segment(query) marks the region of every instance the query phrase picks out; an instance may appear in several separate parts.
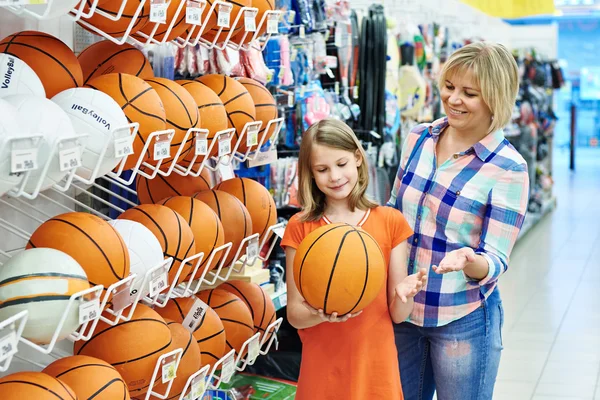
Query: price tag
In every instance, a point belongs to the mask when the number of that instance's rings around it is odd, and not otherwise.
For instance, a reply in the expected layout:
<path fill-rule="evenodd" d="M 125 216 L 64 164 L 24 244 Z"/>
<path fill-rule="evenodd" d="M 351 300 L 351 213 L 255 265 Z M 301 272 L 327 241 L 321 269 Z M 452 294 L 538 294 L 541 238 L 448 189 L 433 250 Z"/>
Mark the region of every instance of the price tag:
<path fill-rule="evenodd" d="M 157 295 L 161 292 L 168 287 L 168 274 L 165 266 L 164 266 L 153 272 L 151 277 L 150 284 L 149 297 L 153 297 Z"/>
<path fill-rule="evenodd" d="M 59 151 L 59 157 L 60 171 L 63 172 L 68 171 L 81 166 L 81 154 L 79 146 L 75 146 L 75 147 Z"/>
<path fill-rule="evenodd" d="M 208 153 L 208 139 L 205 137 L 196 136 L 195 147 L 195 155 L 207 155 Z"/>
<path fill-rule="evenodd" d="M 247 10 L 244 15 L 245 24 L 245 28 L 246 32 L 255 32 L 256 30 L 256 12 L 251 10 Z"/>
<path fill-rule="evenodd" d="M 218 145 L 219 147 L 218 156 L 221 157 L 227 155 L 231 153 L 231 139 L 230 135 L 223 135 L 219 137 L 219 141 Z"/>
<path fill-rule="evenodd" d="M 178 355 L 176 354 L 164 359 L 163 358 L 162 375 L 162 384 L 166 384 L 176 378 L 177 366 L 177 361 Z"/>
<path fill-rule="evenodd" d="M 170 157 L 170 141 L 168 140 L 157 140 L 157 141 L 154 145 L 154 161 L 157 161 L 165 159 Z"/>
<path fill-rule="evenodd" d="M 259 336 L 255 336 L 252 340 L 248 345 L 248 361 L 249 363 L 253 363 L 257 358 L 259 354 L 260 349 Z"/>
<path fill-rule="evenodd" d="M 194 25 L 202 25 L 201 19 L 203 8 L 201 4 L 194 1 L 187 1 L 186 14 L 186 23 Z"/>
<path fill-rule="evenodd" d="M 300 25 L 299 30 L 299 36 L 301 39 L 305 39 L 306 37 L 305 27 L 304 25 Z"/>
<path fill-rule="evenodd" d="M 267 22 L 267 34 L 277 34 L 279 25 L 278 22 L 278 16 L 276 15 L 272 15 L 274 16 L 270 16 Z"/>
<path fill-rule="evenodd" d="M 223 363 L 222 367 L 221 376 L 222 382 L 227 383 L 230 381 L 233 376 L 235 372 L 235 356 L 233 353 L 231 356 L 227 357 L 227 358 Z"/>
<path fill-rule="evenodd" d="M 221 4 L 219 7 L 217 25 L 218 27 L 229 28 L 230 26 L 230 18 L 232 7 L 230 6 Z"/>
<path fill-rule="evenodd" d="M 124 309 L 133 303 L 133 299 L 130 294 L 132 281 L 129 281 L 125 284 L 123 284 L 117 288 L 117 292 L 113 294 L 112 301 L 112 308 L 114 312 L 118 312 Z"/>
<path fill-rule="evenodd" d="M 193 306 L 188 313 L 181 324 L 190 332 L 194 332 L 197 328 L 201 321 L 208 307 L 209 306 L 197 297 Z"/>
<path fill-rule="evenodd" d="M 281 307 L 285 307 L 287 304 L 287 293 L 283 293 L 279 298 L 279 300 Z"/>
<path fill-rule="evenodd" d="M 100 311 L 100 307 L 99 298 L 92 299 L 94 300 L 82 302 L 79 306 L 79 324 L 81 325 L 87 322 L 95 319 L 99 317 Z"/>
<path fill-rule="evenodd" d="M 334 84 L 334 90 L 336 95 L 339 95 L 340 93 L 340 85 L 338 81 L 337 80 Z"/>
<path fill-rule="evenodd" d="M 13 327 L 8 333 L 4 332 L 5 334 L 0 340 L 0 363 L 17 353 L 17 336 Z"/>
<path fill-rule="evenodd" d="M 256 237 L 248 241 L 246 252 L 248 262 L 252 262 L 258 257 L 259 247 L 259 239 L 260 238 Z"/>
<path fill-rule="evenodd" d="M 293 92 L 289 92 L 288 95 L 288 106 L 289 108 L 293 108 L 295 104 L 294 100 L 294 96 Z"/>
<path fill-rule="evenodd" d="M 151 4 L 150 15 L 150 22 L 153 23 L 165 24 L 167 20 L 167 13 L 168 5 L 166 1 L 162 0 L 152 0 Z"/>
<path fill-rule="evenodd" d="M 114 153 L 116 158 L 121 158 L 129 155 L 134 154 L 133 145 L 132 143 L 133 141 L 131 136 L 127 136 L 116 140 L 114 142 L 115 149 Z"/>
<path fill-rule="evenodd" d="M 258 126 L 252 125 L 254 126 L 250 126 L 247 130 L 247 147 L 251 148 L 250 147 L 258 145 L 258 130 L 259 132 Z"/>
<path fill-rule="evenodd" d="M 190 400 L 196 400 L 202 398 L 206 390 L 206 386 L 205 379 L 206 378 L 205 374 L 200 374 L 200 375 L 193 379 L 192 381 L 191 398 Z"/>
<path fill-rule="evenodd" d="M 12 150 L 11 155 L 11 174 L 15 174 L 28 171 L 30 170 L 34 170 L 38 168 L 37 161 L 38 149 L 21 149 L 19 150 Z"/>

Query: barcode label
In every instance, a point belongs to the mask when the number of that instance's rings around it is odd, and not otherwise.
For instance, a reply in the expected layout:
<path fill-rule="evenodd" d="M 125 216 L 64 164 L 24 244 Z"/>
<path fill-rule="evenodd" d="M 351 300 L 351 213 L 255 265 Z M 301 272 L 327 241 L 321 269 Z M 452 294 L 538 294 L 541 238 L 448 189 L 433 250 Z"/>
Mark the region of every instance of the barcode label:
<path fill-rule="evenodd" d="M 278 32 L 278 17 L 276 15 L 269 17 L 269 18 L 267 22 L 267 34 L 277 34 Z"/>
<path fill-rule="evenodd" d="M 206 382 L 205 384 L 206 375 L 207 374 L 203 373 L 193 379 L 192 384 L 191 396 L 191 400 L 196 400 L 202 398 L 206 390 Z"/>
<path fill-rule="evenodd" d="M 219 7 L 217 25 L 218 27 L 229 28 L 230 26 L 230 18 L 232 7 L 230 6 L 221 4 Z"/>
<path fill-rule="evenodd" d="M 187 314 L 182 323 L 183 326 L 190 332 L 194 332 L 200 323 L 208 307 L 208 305 L 201 300 L 197 298 L 194 303 L 194 304 Z"/>
<path fill-rule="evenodd" d="M 38 153 L 37 149 L 24 149 L 20 150 L 12 150 L 11 155 L 11 174 L 15 174 L 28 171 L 37 169 L 37 157 Z"/>
<path fill-rule="evenodd" d="M 157 141 L 154 146 L 154 161 L 157 161 L 165 159 L 170 157 L 170 142 L 167 140 L 163 140 L 161 141 Z"/>
<path fill-rule="evenodd" d="M 203 8 L 200 4 L 194 1 L 187 1 L 186 14 L 186 23 L 194 25 L 202 25 L 201 19 Z"/>
<path fill-rule="evenodd" d="M 256 12 L 251 10 L 247 10 L 244 15 L 245 19 L 245 28 L 246 32 L 255 32 L 256 30 Z"/>
<path fill-rule="evenodd" d="M 225 136 L 220 136 L 218 146 L 219 144 L 219 150 L 218 154 L 220 158 L 221 157 L 227 155 L 231 153 L 231 137 L 228 135 L 223 135 Z"/>
<path fill-rule="evenodd" d="M 253 363 L 257 358 L 259 354 L 260 348 L 259 340 L 259 336 L 256 336 L 249 342 L 248 347 L 248 359 L 249 363 Z"/>
<path fill-rule="evenodd" d="M 247 129 L 247 147 L 257 146 L 258 142 L 258 130 L 259 132 L 258 126 L 252 126 Z"/>
<path fill-rule="evenodd" d="M 99 317 L 100 309 L 100 305 L 99 300 L 97 297 L 96 299 L 82 303 L 79 307 L 79 324 L 81 325 L 89 321 L 93 321 Z"/>
<path fill-rule="evenodd" d="M 299 28 L 299 36 L 301 39 L 305 39 L 306 37 L 305 26 L 303 25 L 302 24 Z"/>
<path fill-rule="evenodd" d="M 177 364 L 177 353 L 163 360 L 162 375 L 162 384 L 166 384 L 176 378 Z"/>
<path fill-rule="evenodd" d="M 258 257 L 259 247 L 259 239 L 260 238 L 256 237 L 250 240 L 249 241 L 247 247 L 247 257 L 248 263 L 252 264 L 257 257 Z"/>
<path fill-rule="evenodd" d="M 123 138 L 117 139 L 114 141 L 115 155 L 116 158 L 121 158 L 130 155 L 134 153 L 133 146 L 133 140 L 131 136 L 128 136 Z"/>
<path fill-rule="evenodd" d="M 80 148 L 77 146 L 72 148 L 63 150 L 59 152 L 59 157 L 60 171 L 63 172 L 72 170 L 81 166 L 81 159 Z"/>
<path fill-rule="evenodd" d="M 161 292 L 168 287 L 168 274 L 165 267 L 160 268 L 152 274 L 150 285 L 149 296 L 153 298 L 153 297 L 157 295 Z"/>
<path fill-rule="evenodd" d="M 0 340 L 0 363 L 7 359 L 13 355 L 17 353 L 17 336 L 15 331 L 13 327 L 6 335 L 4 335 Z"/>
<path fill-rule="evenodd" d="M 221 374 L 221 376 L 222 382 L 227 383 L 230 381 L 233 376 L 235 372 L 235 355 L 232 355 L 228 357 L 227 358 L 223 363 Z"/>
<path fill-rule="evenodd" d="M 168 4 L 163 0 L 153 0 L 151 4 L 150 17 L 150 22 L 155 23 L 165 24 L 167 20 L 167 12 Z"/>
<path fill-rule="evenodd" d="M 198 155 L 204 155 L 208 154 L 208 139 L 206 138 L 196 137 L 195 150 L 195 154 Z"/>

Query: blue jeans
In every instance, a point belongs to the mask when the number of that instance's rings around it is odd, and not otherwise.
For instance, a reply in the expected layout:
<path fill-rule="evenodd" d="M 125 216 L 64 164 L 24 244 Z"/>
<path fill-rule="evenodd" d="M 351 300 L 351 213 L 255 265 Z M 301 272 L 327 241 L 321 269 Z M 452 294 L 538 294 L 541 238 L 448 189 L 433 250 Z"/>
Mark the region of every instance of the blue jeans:
<path fill-rule="evenodd" d="M 493 390 L 499 366 L 502 347 L 501 331 L 504 318 L 502 304 L 497 287 L 483 304 L 470 314 L 445 326 L 430 328 L 424 328 L 405 322 L 394 326 L 403 392 L 405 400 L 431 400 L 437 389 L 437 400 L 492 400 Z"/>

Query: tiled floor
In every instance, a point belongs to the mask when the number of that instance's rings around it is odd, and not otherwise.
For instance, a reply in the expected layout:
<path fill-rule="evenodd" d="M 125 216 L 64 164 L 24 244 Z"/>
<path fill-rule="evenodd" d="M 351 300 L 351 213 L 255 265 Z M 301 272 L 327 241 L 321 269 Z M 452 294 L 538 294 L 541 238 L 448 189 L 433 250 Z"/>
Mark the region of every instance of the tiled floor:
<path fill-rule="evenodd" d="M 557 152 L 555 156 L 555 192 L 558 202 L 556 210 L 545 218 L 517 243 L 512 255 L 509 270 L 502 278 L 500 285 L 505 311 L 503 337 L 505 349 L 503 353 L 494 399 L 501 400 L 600 400 L 600 150 L 582 150 L 577 153 L 577 172 L 569 173 L 566 154 Z"/>

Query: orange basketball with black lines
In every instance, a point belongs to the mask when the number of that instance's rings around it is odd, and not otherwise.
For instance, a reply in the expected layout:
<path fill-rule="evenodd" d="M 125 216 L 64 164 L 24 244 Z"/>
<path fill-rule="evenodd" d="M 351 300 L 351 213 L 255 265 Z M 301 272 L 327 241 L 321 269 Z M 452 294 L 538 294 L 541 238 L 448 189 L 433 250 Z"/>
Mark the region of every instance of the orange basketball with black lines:
<path fill-rule="evenodd" d="M 183 260 L 195 254 L 196 250 L 193 231 L 183 217 L 173 210 L 165 206 L 153 204 L 144 204 L 131 208 L 120 215 L 117 219 L 126 219 L 141 223 L 151 231 L 160 242 L 165 257 L 172 257 L 173 261 L 169 271 L 169 284 L 176 279 L 177 284 L 181 283 L 191 271 L 191 265 L 188 263 L 181 267 Z M 177 276 L 179 269 L 181 268 L 181 273 Z"/>
<path fill-rule="evenodd" d="M 259 332 L 264 335 L 268 326 L 276 320 L 276 314 L 273 302 L 268 294 L 258 285 L 254 283 L 238 280 L 230 280 L 219 285 L 218 288 L 229 292 L 240 298 L 246 305 L 249 309 L 252 315 L 254 323 L 254 331 Z"/>
<path fill-rule="evenodd" d="M 271 11 L 275 9 L 275 0 L 252 0 L 252 7 L 258 9 L 258 12 L 256 16 L 256 27 L 258 30 L 257 38 L 266 32 L 267 28 L 267 19 L 259 29 L 259 25 L 264 16 L 267 11 Z M 242 41 L 245 29 L 243 29 L 230 40 L 238 44 L 242 43 L 246 44 L 251 41 L 255 34 L 254 32 L 249 32 L 243 42 Z"/>
<path fill-rule="evenodd" d="M 235 79 L 242 84 L 248 91 L 252 98 L 255 105 L 256 117 L 256 121 L 261 121 L 262 123 L 260 130 L 259 130 L 257 143 L 260 144 L 264 137 L 264 143 L 271 138 L 275 130 L 275 124 L 272 124 L 267 131 L 269 121 L 276 119 L 278 115 L 277 105 L 274 98 L 267 88 L 259 82 L 249 78 L 244 77 L 240 77 Z"/>
<path fill-rule="evenodd" d="M 110 400 L 129 400 L 130 398 L 127 385 L 117 370 L 112 366 L 106 362 L 98 358 L 80 355 L 76 355 L 59 359 L 47 366 L 42 372 L 56 378 L 65 383 L 73 390 L 79 399 Z"/>
<path fill-rule="evenodd" d="M 84 84 L 99 76 L 114 73 L 123 73 L 133 75 L 143 79 L 147 79 L 155 77 L 151 66 L 142 52 L 131 44 L 127 43 L 118 45 L 109 40 L 105 40 L 90 45 L 79 54 L 78 59 L 82 69 Z"/>
<path fill-rule="evenodd" d="M 233 349 L 239 353 L 244 342 L 248 340 L 254 333 L 254 326 L 252 316 L 250 311 L 244 302 L 238 297 L 226 291 L 217 289 L 205 290 L 198 293 L 198 297 L 212 308 L 217 314 L 221 320 L 225 329 L 226 343 L 226 353 Z"/>
<path fill-rule="evenodd" d="M 86 273 L 89 281 L 92 286 L 100 284 L 104 286 L 104 291 L 111 285 L 127 277 L 130 271 L 130 263 L 129 254 L 125 244 L 119 233 L 106 221 L 92 214 L 81 212 L 70 212 L 51 218 L 36 229 L 30 238 L 26 248 L 35 248 L 44 247 L 59 250 L 71 256 L 79 263 Z"/>
<path fill-rule="evenodd" d="M 131 169 L 135 166 L 142 153 L 145 144 L 152 132 L 166 130 L 166 113 L 161 99 L 156 91 L 142 79 L 132 75 L 121 73 L 115 73 L 100 76 L 90 80 L 85 86 L 104 92 L 114 99 L 121 107 L 125 114 L 129 123 L 136 122 L 140 125 L 133 143 L 134 153 L 127 158 L 124 169 Z M 141 160 L 156 164 L 153 158 L 154 145 L 150 145 Z"/>
<path fill-rule="evenodd" d="M 225 243 L 231 242 L 232 246 L 224 265 L 229 266 L 234 260 L 236 253 L 244 238 L 252 234 L 252 222 L 251 217 L 247 209 L 237 198 L 230 194 L 219 190 L 197 192 L 193 197 L 207 204 L 218 216 L 225 230 Z M 243 249 L 240 254 L 244 254 Z"/>
<path fill-rule="evenodd" d="M 217 43 L 225 41 L 230 31 L 233 29 L 232 38 L 241 31 L 244 30 L 244 16 L 241 17 L 239 22 L 236 27 L 232 27 L 233 24 L 239 13 L 243 7 L 252 7 L 252 0 L 225 0 L 226 2 L 231 4 L 232 8 L 230 16 L 230 23 L 228 28 L 223 28 L 220 34 L 218 34 L 219 26 L 215 25 L 209 30 L 205 30 L 202 36 L 205 39 L 212 42 L 218 33 Z M 210 9 L 213 3 L 211 0 L 207 0 L 206 8 Z M 214 11 L 218 13 L 220 7 L 216 7 Z"/>
<path fill-rule="evenodd" d="M 0 42 L 0 53 L 5 53 L 19 58 L 32 68 L 43 84 L 48 99 L 65 90 L 82 86 L 83 78 L 81 67 L 73 51 L 63 42 L 59 39 L 46 33 L 37 31 L 21 31 L 8 36 Z"/>
<path fill-rule="evenodd" d="M 68 385 L 53 377 L 41 372 L 18 372 L 6 376 L 0 379 L 0 399 L 5 400 L 22 400 L 26 399 L 45 400 L 77 400 L 78 398 L 75 393 Z"/>
<path fill-rule="evenodd" d="M 136 187 L 138 199 L 141 204 L 153 204 L 165 198 L 175 196 L 190 196 L 200 191 L 210 190 L 212 181 L 209 170 L 205 168 L 197 178 L 191 175 L 183 176 L 177 173 L 173 173 L 166 177 L 158 173 L 152 180 L 138 174 L 136 180 Z M 146 169 L 142 168 L 143 172 Z"/>
<path fill-rule="evenodd" d="M 94 13 L 90 18 L 82 18 L 77 22 L 81 26 L 92 33 L 97 34 L 83 23 L 85 22 L 96 27 L 103 32 L 114 37 L 122 37 L 129 29 L 129 35 L 133 34 L 142 29 L 145 25 L 149 23 L 150 11 L 150 1 L 145 1 L 142 6 L 142 0 L 128 0 L 119 19 L 115 21 L 108 18 L 98 13 Z M 109 0 L 103 2 L 97 6 L 96 10 L 100 10 L 114 18 L 118 16 L 123 0 Z M 131 24 L 137 12 L 137 17 L 133 25 Z M 140 4 L 142 8 L 138 11 Z"/>
<path fill-rule="evenodd" d="M 239 82 L 232 78 L 222 75 L 211 74 L 203 76 L 196 79 L 198 81 L 206 85 L 216 93 L 224 104 L 226 110 L 228 121 L 228 128 L 236 128 L 235 137 L 232 138 L 232 151 L 233 151 L 246 124 L 250 122 L 254 122 L 256 118 L 256 112 L 254 102 L 248 90 Z M 246 134 L 240 142 L 238 149 L 239 153 L 244 153 L 247 149 Z"/>
<path fill-rule="evenodd" d="M 204 8 L 202 12 L 201 17 L 202 24 L 206 24 L 205 30 L 203 31 L 207 32 L 213 28 L 217 23 L 218 13 L 218 9 L 216 9 L 208 16 L 211 7 L 210 3 Z M 194 25 L 188 25 L 185 31 L 180 36 L 181 39 L 186 40 L 190 37 L 190 41 L 194 41 L 200 32 L 200 26 L 199 25 L 194 29 L 190 36 L 190 33 Z"/>
<path fill-rule="evenodd" d="M 162 41 L 165 37 L 170 26 L 174 19 L 176 19 L 166 40 L 167 41 L 172 41 L 178 37 L 190 27 L 190 25 L 186 23 L 186 3 L 183 4 L 177 15 L 177 11 L 180 7 L 181 1 L 171 1 L 168 6 L 166 13 L 166 23 L 158 23 L 158 27 L 153 35 L 153 39 L 157 41 Z M 131 35 L 136 39 L 145 44 L 147 42 L 148 38 L 138 34 L 141 32 L 148 36 L 152 34 L 156 24 L 152 22 L 148 22 L 144 27 L 139 30 L 137 34 Z"/>

